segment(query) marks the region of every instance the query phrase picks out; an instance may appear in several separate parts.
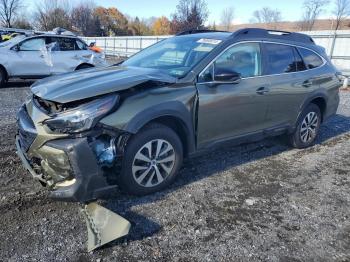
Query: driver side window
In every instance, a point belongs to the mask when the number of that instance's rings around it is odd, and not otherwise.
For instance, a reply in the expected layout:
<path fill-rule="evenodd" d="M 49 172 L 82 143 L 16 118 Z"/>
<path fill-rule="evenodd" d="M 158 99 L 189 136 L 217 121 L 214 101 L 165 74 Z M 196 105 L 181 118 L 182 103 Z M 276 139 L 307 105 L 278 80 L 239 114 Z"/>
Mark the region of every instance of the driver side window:
<path fill-rule="evenodd" d="M 20 44 L 20 51 L 40 51 L 46 48 L 45 45 L 45 39 L 41 37 L 42 38 L 36 38 L 30 39 L 25 41 Z"/>
<path fill-rule="evenodd" d="M 216 59 L 216 61 L 205 71 L 201 74 L 199 78 L 200 82 L 206 82 L 215 81 L 214 76 L 223 72 L 234 72 L 240 74 L 242 78 L 252 77 L 261 75 L 261 54 L 260 47 L 259 43 L 244 43 L 235 45 L 228 49 Z"/>

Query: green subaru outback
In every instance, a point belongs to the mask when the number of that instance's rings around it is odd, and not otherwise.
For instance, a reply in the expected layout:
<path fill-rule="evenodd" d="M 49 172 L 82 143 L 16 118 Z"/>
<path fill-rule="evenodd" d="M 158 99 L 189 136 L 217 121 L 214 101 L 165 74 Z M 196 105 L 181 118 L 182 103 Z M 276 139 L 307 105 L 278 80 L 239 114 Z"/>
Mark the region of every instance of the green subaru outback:
<path fill-rule="evenodd" d="M 198 30 L 187 31 L 149 47 L 118 65 L 96 69 L 88 69 L 40 80 L 31 87 L 32 96 L 20 109 L 18 115 L 18 132 L 16 142 L 18 153 L 26 169 L 45 186 L 49 187 L 51 197 L 62 200 L 85 202 L 103 197 L 117 188 L 132 194 L 141 195 L 152 193 L 167 187 L 175 179 L 184 158 L 203 152 L 223 143 L 244 143 L 261 139 L 268 136 L 287 135 L 293 147 L 304 148 L 313 145 L 323 122 L 336 113 L 339 102 L 339 89 L 341 84 L 337 70 L 326 55 L 324 49 L 316 45 L 310 36 L 297 33 L 271 31 L 260 29 L 243 29 L 233 33 Z"/>

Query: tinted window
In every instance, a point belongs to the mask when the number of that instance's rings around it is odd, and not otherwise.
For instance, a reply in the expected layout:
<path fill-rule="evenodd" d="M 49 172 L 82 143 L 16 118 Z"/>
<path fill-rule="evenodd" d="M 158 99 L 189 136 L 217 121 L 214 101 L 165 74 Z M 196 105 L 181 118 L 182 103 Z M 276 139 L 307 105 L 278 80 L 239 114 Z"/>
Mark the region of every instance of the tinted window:
<path fill-rule="evenodd" d="M 267 59 L 266 65 L 267 69 L 267 74 L 279 74 L 283 73 L 296 72 L 297 70 L 297 63 L 295 60 L 293 47 L 285 45 L 275 44 L 265 44 L 265 47 L 267 54 L 266 53 Z"/>
<path fill-rule="evenodd" d="M 43 50 L 46 48 L 45 43 L 45 39 L 43 38 L 33 38 L 35 39 L 30 39 L 21 43 L 20 46 L 20 50 L 23 51 L 38 51 Z"/>
<path fill-rule="evenodd" d="M 307 70 L 307 68 L 304 63 L 302 58 L 296 48 L 293 48 L 295 57 L 296 67 L 297 71 L 302 71 Z"/>
<path fill-rule="evenodd" d="M 322 59 L 317 55 L 313 52 L 309 50 L 302 48 L 298 48 L 298 49 L 302 56 L 305 63 L 309 69 L 311 69 L 316 68 L 322 65 L 323 63 Z"/>
<path fill-rule="evenodd" d="M 76 44 L 76 40 L 73 38 L 54 37 L 50 37 L 50 39 L 48 39 L 48 49 L 49 47 L 51 51 L 69 51 L 80 50 Z"/>
<path fill-rule="evenodd" d="M 76 42 L 78 49 L 79 50 L 87 50 L 87 45 L 81 41 L 77 39 Z"/>
<path fill-rule="evenodd" d="M 232 47 L 227 50 L 221 55 L 217 59 L 214 64 L 215 73 L 222 71 L 227 72 L 235 72 L 240 74 L 243 78 L 256 76 L 261 75 L 261 58 L 260 45 L 257 43 L 248 43 L 244 44 L 239 44 Z"/>

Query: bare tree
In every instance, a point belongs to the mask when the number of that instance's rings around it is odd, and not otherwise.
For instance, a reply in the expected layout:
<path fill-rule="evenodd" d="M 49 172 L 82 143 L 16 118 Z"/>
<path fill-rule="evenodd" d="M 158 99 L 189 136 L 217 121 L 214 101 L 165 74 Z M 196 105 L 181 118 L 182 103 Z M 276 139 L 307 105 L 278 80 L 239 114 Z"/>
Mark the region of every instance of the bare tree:
<path fill-rule="evenodd" d="M 350 14 L 350 0 L 335 0 L 335 8 L 332 13 L 335 15 L 336 19 L 336 25 L 335 30 L 338 30 L 343 20 L 345 20 Z"/>
<path fill-rule="evenodd" d="M 221 17 L 221 21 L 220 19 L 221 24 L 224 28 L 224 29 L 228 31 L 232 28 L 231 27 L 234 17 L 234 8 L 232 7 L 228 7 L 230 8 L 225 8 L 222 12 Z"/>
<path fill-rule="evenodd" d="M 61 28 L 71 29 L 70 11 L 69 2 L 65 0 L 42 0 L 36 7 L 37 9 L 34 14 L 34 16 L 36 23 L 36 27 L 42 30 L 48 31 L 53 29 L 57 27 L 63 27 Z"/>
<path fill-rule="evenodd" d="M 305 0 L 303 5 L 304 11 L 304 12 L 301 24 L 301 29 L 306 31 L 310 31 L 314 28 L 315 21 L 324 10 L 324 7 L 329 4 L 329 0 Z"/>
<path fill-rule="evenodd" d="M 17 15 L 22 7 L 22 1 L 20 0 L 0 0 L 0 15 L 1 23 L 7 27 L 11 27 L 16 15 Z"/>
<path fill-rule="evenodd" d="M 278 22 L 282 20 L 281 13 L 280 11 L 276 9 L 272 9 L 268 7 L 263 7 L 262 9 L 254 11 L 253 16 L 254 17 L 253 20 L 254 21 L 258 23 L 274 23 Z"/>
<path fill-rule="evenodd" d="M 176 8 L 176 13 L 172 15 L 171 29 L 172 33 L 176 33 L 182 31 L 190 29 L 203 28 L 206 21 L 207 21 L 209 13 L 207 6 L 206 0 L 180 0 L 180 1 Z"/>
<path fill-rule="evenodd" d="M 84 35 L 85 36 L 90 36 L 99 35 L 99 29 L 97 26 L 98 23 L 96 21 L 97 17 L 94 17 L 94 13 L 95 5 L 93 1 L 82 1 L 76 6 L 72 9 L 71 14 L 71 21 L 72 25 L 76 31 L 78 31 Z"/>

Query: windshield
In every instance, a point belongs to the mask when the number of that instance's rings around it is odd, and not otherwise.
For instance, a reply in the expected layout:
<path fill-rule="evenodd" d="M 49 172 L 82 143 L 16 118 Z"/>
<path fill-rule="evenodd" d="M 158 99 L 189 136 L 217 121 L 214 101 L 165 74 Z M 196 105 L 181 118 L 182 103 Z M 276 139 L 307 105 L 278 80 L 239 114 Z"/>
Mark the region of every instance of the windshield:
<path fill-rule="evenodd" d="M 191 36 L 174 37 L 164 40 L 138 53 L 125 61 L 122 65 L 149 68 L 160 69 L 175 77 L 180 78 L 186 75 L 194 66 L 217 46 L 222 40 L 210 39 L 201 39 Z"/>
<path fill-rule="evenodd" d="M 23 35 L 19 35 L 11 39 L 0 44 L 0 47 L 3 47 L 17 44 L 19 42 L 26 37 Z"/>

